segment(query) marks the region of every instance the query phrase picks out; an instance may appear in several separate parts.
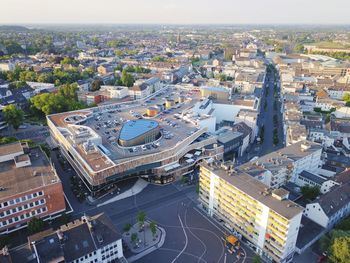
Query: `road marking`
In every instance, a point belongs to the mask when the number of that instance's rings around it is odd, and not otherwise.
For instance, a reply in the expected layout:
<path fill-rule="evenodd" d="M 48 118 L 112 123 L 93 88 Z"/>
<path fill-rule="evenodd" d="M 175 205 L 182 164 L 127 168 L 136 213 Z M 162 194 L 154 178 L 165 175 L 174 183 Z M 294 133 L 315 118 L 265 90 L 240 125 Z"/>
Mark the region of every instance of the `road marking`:
<path fill-rule="evenodd" d="M 180 250 L 175 249 L 165 248 L 161 247 L 160 249 L 159 247 L 159 250 L 168 251 L 175 252 L 179 252 Z M 198 259 L 199 257 L 193 254 L 186 252 L 185 252 L 182 254 L 190 256 L 194 258 Z M 204 261 L 202 262 L 207 263 L 207 261 L 202 258 L 201 261 Z"/>
<path fill-rule="evenodd" d="M 185 215 L 184 222 L 186 227 L 193 236 L 203 245 L 204 249 L 203 253 L 202 253 L 197 262 L 197 263 L 201 263 L 200 262 L 202 258 L 205 254 L 207 251 L 207 247 L 203 241 L 196 235 L 194 234 L 190 228 L 187 223 L 187 214 L 190 203 L 194 201 L 190 201 L 187 205 L 187 207 L 185 211 Z"/>
<path fill-rule="evenodd" d="M 241 246 L 241 248 L 243 251 L 245 255 L 243 259 L 242 263 L 244 263 L 247 257 L 247 253 L 245 249 Z"/>
<path fill-rule="evenodd" d="M 180 215 L 178 213 L 178 217 L 182 228 L 185 236 L 185 245 L 184 247 L 180 252 L 171 263 L 174 263 L 181 255 L 185 250 L 188 244 L 188 239 L 187 234 L 183 225 Z"/>

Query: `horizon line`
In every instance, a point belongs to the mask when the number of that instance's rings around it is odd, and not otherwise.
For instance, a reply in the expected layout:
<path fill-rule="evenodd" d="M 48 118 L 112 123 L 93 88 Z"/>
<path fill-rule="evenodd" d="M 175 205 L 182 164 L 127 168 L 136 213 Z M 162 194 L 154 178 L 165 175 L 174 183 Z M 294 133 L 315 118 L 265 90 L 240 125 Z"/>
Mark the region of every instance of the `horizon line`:
<path fill-rule="evenodd" d="M 165 23 L 159 22 L 134 22 L 136 23 L 130 22 L 24 22 L 14 23 L 0 22 L 0 26 L 9 26 L 42 25 L 134 25 L 132 26 L 139 25 L 152 25 L 163 26 L 167 25 L 180 26 L 199 26 L 203 25 L 226 26 L 256 26 L 260 27 L 265 26 L 350 26 L 350 22 L 348 23 L 298 23 L 300 22 L 292 23 L 282 23 L 284 22 L 276 23 L 271 22 L 265 23 L 261 22 L 251 23 L 196 23 L 175 23 L 163 22 Z"/>

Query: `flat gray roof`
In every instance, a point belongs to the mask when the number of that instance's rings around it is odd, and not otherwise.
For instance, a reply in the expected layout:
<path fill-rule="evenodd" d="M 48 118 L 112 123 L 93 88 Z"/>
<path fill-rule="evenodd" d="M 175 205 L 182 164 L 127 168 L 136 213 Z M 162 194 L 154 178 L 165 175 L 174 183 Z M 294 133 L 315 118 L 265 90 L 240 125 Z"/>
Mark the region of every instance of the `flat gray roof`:
<path fill-rule="evenodd" d="M 58 177 L 53 170 L 46 156 L 39 147 L 29 148 L 28 158 L 29 157 L 32 165 L 18 168 L 17 169 L 14 160 L 9 161 L 0 163 L 0 186 L 4 188 L 0 193 L 0 200 L 4 199 L 17 194 L 29 191 L 33 189 L 38 188 L 45 185 L 49 185 L 60 181 Z"/>
<path fill-rule="evenodd" d="M 235 187 L 271 209 L 280 215 L 288 219 L 291 219 L 299 214 L 303 212 L 304 208 L 293 202 L 287 199 L 283 200 L 279 200 L 272 196 L 272 189 L 268 189 L 269 190 L 268 194 L 263 194 L 267 188 L 264 184 L 255 179 L 251 176 L 243 172 L 237 171 L 233 173 L 229 173 L 218 165 L 210 166 L 206 163 L 203 163 L 202 165 L 227 182 Z"/>

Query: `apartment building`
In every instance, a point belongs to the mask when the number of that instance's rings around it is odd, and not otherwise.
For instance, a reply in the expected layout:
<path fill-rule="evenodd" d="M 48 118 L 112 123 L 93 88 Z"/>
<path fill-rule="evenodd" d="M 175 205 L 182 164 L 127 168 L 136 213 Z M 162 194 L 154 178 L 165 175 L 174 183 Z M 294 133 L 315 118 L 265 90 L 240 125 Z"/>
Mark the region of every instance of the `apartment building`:
<path fill-rule="evenodd" d="M 132 98 L 139 99 L 144 98 L 157 91 L 161 89 L 162 88 L 162 84 L 159 78 L 153 77 L 144 81 L 140 80 L 141 81 L 136 81 L 133 87 L 130 87 L 128 92 L 129 96 L 134 97 Z"/>
<path fill-rule="evenodd" d="M 263 156 L 253 161 L 248 162 L 237 167 L 237 169 L 254 177 L 268 187 L 274 188 L 278 188 L 284 185 L 289 181 L 296 182 L 298 175 L 304 171 L 314 172 L 315 174 L 322 163 L 321 158 L 322 150 L 322 146 L 318 143 L 307 141 L 301 141 Z"/>
<path fill-rule="evenodd" d="M 249 241 L 260 255 L 265 259 L 271 262 L 290 262 L 293 257 L 302 214 L 303 208 L 288 199 L 288 191 L 281 189 L 272 190 L 246 173 L 239 171 L 235 171 L 232 166 L 218 163 L 214 162 L 203 163 L 200 168 L 200 190 L 199 199 L 203 207 L 209 215 L 223 221 L 226 227 L 239 237 Z"/>
<path fill-rule="evenodd" d="M 92 263 L 126 262 L 123 254 L 122 239 L 109 217 L 102 213 L 94 216 L 82 216 L 82 218 L 61 226 L 56 232 L 51 229 L 33 235 L 28 238 L 30 248 L 34 252 L 37 263 L 44 262 Z"/>
<path fill-rule="evenodd" d="M 45 154 L 39 147 L 29 148 L 26 143 L 17 142 L 0 146 L 0 233 L 7 233 L 15 231 L 26 226 L 28 221 L 33 217 L 37 217 L 47 219 L 57 216 L 66 209 L 62 186 L 60 180 Z"/>

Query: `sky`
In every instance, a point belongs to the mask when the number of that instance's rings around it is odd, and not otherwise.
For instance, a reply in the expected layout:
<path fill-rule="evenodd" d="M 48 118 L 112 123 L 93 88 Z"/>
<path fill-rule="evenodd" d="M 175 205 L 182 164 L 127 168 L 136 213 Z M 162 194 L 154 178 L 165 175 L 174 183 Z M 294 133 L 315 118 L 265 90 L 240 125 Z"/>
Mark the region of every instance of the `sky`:
<path fill-rule="evenodd" d="M 350 0 L 0 0 L 0 24 L 20 24 L 75 23 L 82 24 L 91 23 L 152 24 L 350 24 Z"/>

